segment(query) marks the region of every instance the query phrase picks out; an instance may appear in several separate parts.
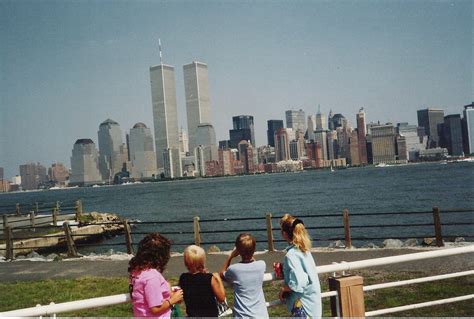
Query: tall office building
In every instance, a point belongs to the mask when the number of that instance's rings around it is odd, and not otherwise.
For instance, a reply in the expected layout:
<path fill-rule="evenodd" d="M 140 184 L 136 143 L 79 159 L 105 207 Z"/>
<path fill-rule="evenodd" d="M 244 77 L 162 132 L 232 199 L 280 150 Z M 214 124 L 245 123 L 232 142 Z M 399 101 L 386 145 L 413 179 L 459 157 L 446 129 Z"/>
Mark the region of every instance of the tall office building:
<path fill-rule="evenodd" d="M 426 109 L 418 110 L 417 112 L 418 122 L 418 126 L 424 127 L 426 135 L 428 135 L 428 148 L 435 148 L 439 146 L 439 141 L 438 124 L 444 124 L 444 112 L 442 109 L 428 108 Z"/>
<path fill-rule="evenodd" d="M 187 132 L 182 127 L 179 131 L 179 145 L 180 153 L 181 151 L 184 155 L 188 153 L 189 153 L 189 142 Z"/>
<path fill-rule="evenodd" d="M 282 161 L 286 161 L 290 159 L 289 141 L 286 129 L 282 128 L 278 129 L 275 133 L 275 150 L 276 162 Z"/>
<path fill-rule="evenodd" d="M 21 187 L 22 185 L 23 190 L 31 190 L 38 189 L 38 187 L 46 182 L 47 180 L 46 168 L 39 163 L 27 163 L 29 164 L 20 165 Z"/>
<path fill-rule="evenodd" d="M 299 110 L 288 110 L 285 112 L 286 118 L 287 128 L 291 128 L 295 130 L 299 130 L 305 133 L 306 129 L 305 116 L 305 112 L 301 109 Z"/>
<path fill-rule="evenodd" d="M 268 120 L 267 123 L 267 135 L 268 145 L 272 146 L 273 147 L 275 146 L 274 135 L 277 130 L 284 127 L 283 120 Z"/>
<path fill-rule="evenodd" d="M 79 184 L 88 185 L 102 182 L 99 166 L 98 152 L 93 141 L 90 139 L 78 139 L 75 143 L 72 151 L 71 162 L 71 167 L 70 184 Z"/>
<path fill-rule="evenodd" d="M 243 173 L 246 174 L 253 174 L 255 171 L 254 157 L 253 152 L 253 148 L 251 144 L 247 141 L 242 140 L 244 141 L 239 142 L 237 149 L 238 149 L 239 159 L 243 166 Z"/>
<path fill-rule="evenodd" d="M 347 122 L 345 118 L 342 114 L 339 113 L 332 115 L 332 113 L 330 113 L 328 121 L 328 124 L 329 130 L 335 130 L 339 127 L 343 127 L 345 122 Z"/>
<path fill-rule="evenodd" d="M 156 159 L 156 154 L 154 148 L 154 143 L 150 128 L 149 128 L 143 123 L 137 123 L 130 129 L 129 140 L 129 149 L 131 165 L 131 172 L 130 176 L 137 179 L 146 178 L 150 178 L 157 174 Z"/>
<path fill-rule="evenodd" d="M 164 167 L 164 162 L 163 155 L 169 149 L 177 148 L 179 151 L 179 139 L 176 95 L 174 66 L 166 65 L 160 61 L 160 65 L 156 66 L 150 67 L 150 74 L 151 92 L 153 113 L 155 140 L 155 147 L 157 167 L 161 171 Z"/>
<path fill-rule="evenodd" d="M 116 173 L 120 172 L 122 169 L 124 161 L 122 132 L 118 123 L 110 119 L 108 119 L 100 124 L 98 133 L 99 151 L 99 167 L 103 181 L 112 181 Z"/>
<path fill-rule="evenodd" d="M 254 120 L 253 116 L 247 115 L 240 115 L 232 117 L 233 123 L 233 130 L 230 130 L 230 143 L 232 148 L 236 148 L 238 144 L 241 140 L 250 140 L 252 145 L 255 146 Z"/>
<path fill-rule="evenodd" d="M 394 163 L 396 160 L 396 137 L 397 135 L 394 127 L 391 124 L 381 125 L 371 127 L 372 149 L 373 164 L 384 163 Z"/>
<path fill-rule="evenodd" d="M 351 133 L 349 143 L 349 148 L 350 152 L 349 161 L 352 167 L 353 166 L 359 166 L 361 165 L 360 158 L 360 152 L 358 136 L 358 130 L 353 130 Z"/>
<path fill-rule="evenodd" d="M 366 128 L 365 113 L 363 108 L 361 108 L 357 114 L 356 117 L 357 127 L 357 131 L 358 135 L 357 137 L 358 141 L 358 145 L 359 151 L 358 149 L 359 160 L 358 158 L 359 165 L 366 165 L 368 164 L 367 153 L 366 130 Z"/>
<path fill-rule="evenodd" d="M 48 170 L 49 179 L 56 184 L 64 185 L 67 180 L 69 177 L 69 170 L 61 163 L 53 163 L 51 167 Z"/>
<path fill-rule="evenodd" d="M 318 111 L 316 114 L 316 129 L 325 130 L 327 129 L 325 114 L 320 112 L 320 106 L 318 106 Z"/>
<path fill-rule="evenodd" d="M 178 147 L 170 148 L 163 151 L 163 156 L 162 154 L 163 162 L 163 170 L 165 177 L 172 178 L 179 178 L 183 176 L 182 161 L 181 154 Z"/>
<path fill-rule="evenodd" d="M 463 135 L 464 151 L 465 155 L 474 154 L 474 101 L 469 105 L 464 106 L 463 115 Z"/>
<path fill-rule="evenodd" d="M 218 159 L 216 136 L 214 128 L 211 124 L 207 123 L 202 123 L 198 125 L 196 132 L 195 140 L 198 146 L 202 146 L 205 157 L 206 161 L 210 161 L 214 160 L 217 161 Z"/>
<path fill-rule="evenodd" d="M 319 143 L 321 146 L 321 152 L 322 160 L 326 160 L 328 159 L 327 136 L 327 131 L 322 129 L 317 129 L 316 128 L 314 141 Z"/>
<path fill-rule="evenodd" d="M 194 61 L 191 63 L 183 66 L 187 118 L 188 131 L 189 149 L 193 149 L 197 146 L 196 137 L 198 125 L 205 123 L 211 123 L 211 114 L 209 90 L 208 79 L 208 69 L 206 64 Z"/>
<path fill-rule="evenodd" d="M 427 137 L 423 135 L 420 136 L 418 126 L 414 125 L 410 125 L 407 123 L 397 123 L 397 133 L 405 138 L 406 159 L 410 161 L 416 161 L 420 150 L 426 150 Z M 399 157 L 400 155 L 400 151 L 398 151 Z"/>
<path fill-rule="evenodd" d="M 315 137 L 314 132 L 316 128 L 316 116 L 314 115 L 309 115 L 307 118 L 307 124 L 306 139 L 310 141 L 313 140 L 314 140 Z"/>
<path fill-rule="evenodd" d="M 452 156 L 463 156 L 463 142 L 462 137 L 461 118 L 460 114 L 451 114 L 453 115 L 448 115 L 444 117 L 443 134 L 444 140 L 446 143 L 446 147 L 448 150 L 448 154 Z"/>

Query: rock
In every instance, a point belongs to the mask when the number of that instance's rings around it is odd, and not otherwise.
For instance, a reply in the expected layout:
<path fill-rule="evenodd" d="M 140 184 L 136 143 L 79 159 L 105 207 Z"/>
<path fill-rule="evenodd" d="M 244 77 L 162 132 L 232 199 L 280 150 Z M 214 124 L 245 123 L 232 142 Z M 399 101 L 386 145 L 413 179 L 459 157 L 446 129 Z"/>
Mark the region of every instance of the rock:
<path fill-rule="evenodd" d="M 63 260 L 64 259 L 60 256 L 56 255 L 56 257 L 52 260 L 56 262 L 59 261 Z"/>
<path fill-rule="evenodd" d="M 434 246 L 436 244 L 435 239 L 436 238 L 424 238 L 422 242 L 422 246 Z"/>
<path fill-rule="evenodd" d="M 30 258 L 44 258 L 43 256 L 39 254 L 35 251 L 30 252 L 26 257 L 26 258 L 32 259 Z"/>
<path fill-rule="evenodd" d="M 465 238 L 461 237 L 456 237 L 454 241 L 456 243 L 463 243 L 465 242 Z"/>
<path fill-rule="evenodd" d="M 365 245 L 362 247 L 365 248 L 375 249 L 379 248 L 378 246 L 373 243 L 369 243 Z"/>
<path fill-rule="evenodd" d="M 219 252 L 221 251 L 218 246 L 214 245 L 213 245 L 209 247 L 207 251 L 207 253 L 214 253 Z"/>
<path fill-rule="evenodd" d="M 48 260 L 54 260 L 58 258 L 59 256 L 56 254 L 53 253 L 46 256 L 47 261 Z"/>
<path fill-rule="evenodd" d="M 413 238 L 407 240 L 403 243 L 403 247 L 415 247 L 419 245 L 419 243 L 417 239 Z"/>
<path fill-rule="evenodd" d="M 402 241 L 397 239 L 387 239 L 383 241 L 382 246 L 384 248 L 401 248 L 403 245 Z"/>
<path fill-rule="evenodd" d="M 338 240 L 333 242 L 332 241 L 329 245 L 329 248 L 344 248 L 346 247 L 344 242 L 340 241 L 342 240 Z"/>

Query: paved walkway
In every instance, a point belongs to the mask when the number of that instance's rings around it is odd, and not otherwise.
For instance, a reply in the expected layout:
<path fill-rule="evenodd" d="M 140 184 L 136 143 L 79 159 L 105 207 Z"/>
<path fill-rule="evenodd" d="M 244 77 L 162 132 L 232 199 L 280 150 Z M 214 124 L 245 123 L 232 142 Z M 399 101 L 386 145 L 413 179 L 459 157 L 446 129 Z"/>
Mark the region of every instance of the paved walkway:
<path fill-rule="evenodd" d="M 0 262 L 0 277 L 2 282 L 10 281 L 29 281 L 49 279 L 69 279 L 90 276 L 123 277 L 128 275 L 127 270 L 128 260 L 78 260 L 52 262 L 30 261 Z M 474 252 L 445 258 L 436 258 L 373 268 L 373 269 L 390 272 L 399 271 L 419 272 L 430 274 L 435 274 L 474 269 Z M 313 253 L 317 265 L 326 265 L 334 262 L 363 260 L 419 252 L 434 249 L 405 249 L 385 249 L 317 251 Z M 178 276 L 186 271 L 182 256 L 171 257 L 165 273 L 166 277 Z M 272 271 L 272 263 L 283 259 L 284 253 L 280 252 L 267 252 L 256 255 L 256 259 L 264 259 L 267 265 L 267 272 Z M 211 272 L 218 271 L 227 256 L 223 254 L 207 254 L 207 266 Z"/>

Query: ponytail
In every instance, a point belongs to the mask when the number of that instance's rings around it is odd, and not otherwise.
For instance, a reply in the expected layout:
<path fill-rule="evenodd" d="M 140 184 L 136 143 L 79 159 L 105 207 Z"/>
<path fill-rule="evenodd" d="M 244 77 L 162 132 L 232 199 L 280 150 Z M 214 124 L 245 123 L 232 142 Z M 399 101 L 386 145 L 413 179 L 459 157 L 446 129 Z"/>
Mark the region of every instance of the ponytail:
<path fill-rule="evenodd" d="M 312 243 L 311 239 L 302 221 L 288 214 L 285 214 L 280 221 L 281 229 L 287 233 L 292 244 L 300 250 L 305 253 L 311 249 Z"/>

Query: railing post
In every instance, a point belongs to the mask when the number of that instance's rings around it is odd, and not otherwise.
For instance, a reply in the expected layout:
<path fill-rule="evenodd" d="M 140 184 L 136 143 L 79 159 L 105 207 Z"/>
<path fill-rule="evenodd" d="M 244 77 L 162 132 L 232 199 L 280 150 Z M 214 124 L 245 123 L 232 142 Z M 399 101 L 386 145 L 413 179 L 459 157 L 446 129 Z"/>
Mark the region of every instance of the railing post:
<path fill-rule="evenodd" d="M 16 209 L 15 213 L 17 216 L 21 216 L 20 204 L 18 203 L 16 203 Z"/>
<path fill-rule="evenodd" d="M 35 213 L 38 214 L 39 212 L 39 207 L 38 202 L 35 202 Z"/>
<path fill-rule="evenodd" d="M 127 253 L 130 254 L 134 254 L 133 247 L 133 245 L 131 233 L 131 228 L 129 223 L 128 220 L 124 220 L 123 222 L 125 233 L 125 237 L 127 249 Z"/>
<path fill-rule="evenodd" d="M 82 202 L 81 200 L 77 200 L 76 202 L 75 213 L 76 216 L 75 217 L 77 222 L 79 222 L 83 212 L 82 207 Z"/>
<path fill-rule="evenodd" d="M 77 249 L 72 236 L 72 232 L 70 228 L 69 224 L 66 220 L 63 224 L 63 228 L 67 244 L 68 250 L 68 256 L 71 257 L 77 257 L 78 255 Z"/>
<path fill-rule="evenodd" d="M 343 218 L 345 234 L 345 244 L 346 248 L 352 248 L 351 238 L 350 229 L 349 217 L 349 213 L 348 209 L 344 209 L 343 212 Z"/>
<path fill-rule="evenodd" d="M 266 216 L 267 238 L 268 242 L 268 250 L 271 252 L 275 251 L 274 250 L 274 241 L 272 229 L 272 215 L 271 213 L 267 213 Z"/>
<path fill-rule="evenodd" d="M 6 244 L 6 249 L 5 258 L 8 260 L 13 260 L 14 258 L 13 236 L 13 234 L 12 227 L 8 226 L 5 229 L 5 233 L 4 233 Z"/>
<path fill-rule="evenodd" d="M 4 214 L 6 215 L 3 215 L 3 229 L 5 235 L 6 233 L 6 229 L 8 226 L 8 215 Z"/>
<path fill-rule="evenodd" d="M 200 246 L 201 244 L 200 227 L 200 222 L 199 224 L 200 218 L 197 216 L 195 216 L 194 219 L 194 237 L 195 245 Z"/>
<path fill-rule="evenodd" d="M 433 207 L 433 214 L 435 233 L 436 241 L 436 245 L 439 247 L 443 247 L 444 245 L 442 236 L 441 227 L 440 212 L 438 207 Z"/>
<path fill-rule="evenodd" d="M 60 202 L 58 201 L 56 201 L 56 203 L 55 207 L 58 213 L 60 213 Z"/>
<path fill-rule="evenodd" d="M 55 208 L 53 208 L 52 213 L 52 221 L 54 226 L 57 226 L 57 209 Z"/>
<path fill-rule="evenodd" d="M 32 228 L 33 233 L 35 230 L 35 213 L 32 209 L 30 212 L 30 225 Z"/>
<path fill-rule="evenodd" d="M 363 290 L 363 278 L 359 276 L 345 276 L 341 277 L 332 277 L 328 278 L 330 290 L 337 291 L 337 297 L 331 297 L 331 312 L 333 317 L 339 317 L 343 318 L 350 317 L 365 317 L 364 293 Z"/>

